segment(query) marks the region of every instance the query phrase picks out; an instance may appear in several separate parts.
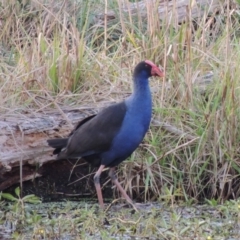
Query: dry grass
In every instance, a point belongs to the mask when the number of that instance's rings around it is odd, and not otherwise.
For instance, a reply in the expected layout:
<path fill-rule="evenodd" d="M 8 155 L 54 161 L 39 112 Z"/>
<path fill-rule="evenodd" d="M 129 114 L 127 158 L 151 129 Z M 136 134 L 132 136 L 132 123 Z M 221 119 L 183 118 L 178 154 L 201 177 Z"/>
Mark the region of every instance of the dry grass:
<path fill-rule="evenodd" d="M 104 12 L 105 6 L 103 1 L 92 0 L 86 1 L 45 1 L 35 0 L 22 5 L 18 2 L 1 0 L 0 9 L 0 22 L 1 62 L 0 85 L 1 114 L 8 114 L 14 111 L 21 112 L 21 110 L 40 111 L 53 106 L 74 105 L 93 105 L 120 100 L 130 93 L 130 85 L 129 81 L 134 65 L 143 59 L 150 59 L 165 68 L 167 78 L 163 80 L 154 79 L 151 83 L 154 97 L 154 117 L 178 130 L 178 134 L 174 134 L 166 128 L 157 126 L 152 127 L 139 150 L 134 153 L 130 159 L 120 166 L 119 176 L 129 193 L 136 194 L 140 199 L 149 200 L 163 199 L 173 202 L 180 199 L 187 201 L 216 198 L 220 201 L 230 198 L 237 198 L 240 194 L 238 186 L 240 169 L 239 152 L 240 131 L 238 126 L 239 120 L 239 64 L 240 59 L 239 42 L 239 12 L 234 9 L 234 3 L 230 6 L 225 2 L 219 12 L 196 20 L 188 19 L 180 25 L 176 22 L 161 21 L 156 17 L 156 9 L 149 5 L 146 17 L 141 17 L 140 14 L 132 15 L 122 11 L 117 1 L 111 1 L 107 7 L 115 12 L 115 19 L 100 18 L 98 14 Z M 199 76 L 206 75 L 209 71 L 213 71 L 213 80 L 203 91 L 196 82 Z"/>

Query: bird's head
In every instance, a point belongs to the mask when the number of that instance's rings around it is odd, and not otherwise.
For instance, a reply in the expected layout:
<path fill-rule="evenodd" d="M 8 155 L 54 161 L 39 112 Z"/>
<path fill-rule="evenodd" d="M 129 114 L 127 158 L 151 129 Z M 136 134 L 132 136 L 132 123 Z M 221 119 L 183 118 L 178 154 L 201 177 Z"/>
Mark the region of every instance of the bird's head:
<path fill-rule="evenodd" d="M 157 67 L 154 63 L 149 60 L 147 60 L 140 62 L 135 68 L 134 73 L 134 77 L 141 76 L 147 77 L 148 78 L 152 76 L 155 76 L 164 77 L 164 72 Z"/>

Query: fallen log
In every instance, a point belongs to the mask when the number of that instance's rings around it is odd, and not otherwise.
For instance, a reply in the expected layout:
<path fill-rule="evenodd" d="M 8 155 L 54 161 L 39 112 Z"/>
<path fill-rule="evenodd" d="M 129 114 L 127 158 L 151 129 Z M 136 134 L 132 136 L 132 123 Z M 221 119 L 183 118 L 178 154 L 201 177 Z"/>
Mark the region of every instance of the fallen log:
<path fill-rule="evenodd" d="M 211 14 L 212 13 L 223 8 L 221 1 L 217 0 L 196 0 L 192 1 L 188 0 L 145 0 L 137 2 L 132 3 L 128 1 L 119 1 L 122 8 L 123 12 L 132 16 L 137 15 L 143 17 L 148 17 L 148 21 L 152 19 L 154 13 L 159 13 L 159 19 L 169 22 L 181 23 L 181 22 L 185 21 L 187 17 L 191 17 L 191 19 L 201 18 L 205 15 Z M 100 25 L 104 20 L 106 16 L 108 20 L 114 19 L 116 13 L 113 11 L 108 11 L 106 14 L 100 13 L 96 16 L 96 20 Z M 157 11 L 155 10 L 157 6 Z"/>
<path fill-rule="evenodd" d="M 91 109 L 84 109 L 79 109 L 63 110 L 64 116 L 60 113 L 50 109 L 48 112 L 43 114 L 39 113 L 34 115 L 29 113 L 7 116 L 0 120 L 0 190 L 2 190 L 9 186 L 9 184 L 3 184 L 6 180 L 12 184 L 16 183 L 20 179 L 12 180 L 7 179 L 5 174 L 12 171 L 14 167 L 25 166 L 33 166 L 37 165 L 40 166 L 54 159 L 52 155 L 52 149 L 47 146 L 46 139 L 51 138 L 67 136 L 72 128 L 66 118 L 66 116 L 73 125 L 90 114 L 95 112 Z M 23 175 L 22 179 L 29 180 L 30 171 L 26 171 Z"/>

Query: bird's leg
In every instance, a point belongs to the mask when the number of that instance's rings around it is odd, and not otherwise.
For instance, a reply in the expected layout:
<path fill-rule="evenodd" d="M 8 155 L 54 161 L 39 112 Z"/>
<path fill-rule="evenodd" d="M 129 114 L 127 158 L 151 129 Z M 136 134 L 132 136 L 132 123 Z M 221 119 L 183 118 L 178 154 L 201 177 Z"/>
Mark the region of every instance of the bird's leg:
<path fill-rule="evenodd" d="M 102 194 L 100 183 L 100 176 L 105 166 L 103 165 L 101 165 L 98 170 L 94 176 L 94 182 L 96 190 L 99 203 L 100 207 L 103 208 L 104 208 L 104 206 Z"/>
<path fill-rule="evenodd" d="M 130 203 L 132 204 L 132 200 L 131 199 L 127 194 L 126 192 L 120 184 L 116 176 L 115 172 L 115 168 L 113 167 L 111 168 L 110 168 L 109 172 L 109 176 L 114 184 L 115 184 L 118 189 L 121 193 L 124 198 Z"/>

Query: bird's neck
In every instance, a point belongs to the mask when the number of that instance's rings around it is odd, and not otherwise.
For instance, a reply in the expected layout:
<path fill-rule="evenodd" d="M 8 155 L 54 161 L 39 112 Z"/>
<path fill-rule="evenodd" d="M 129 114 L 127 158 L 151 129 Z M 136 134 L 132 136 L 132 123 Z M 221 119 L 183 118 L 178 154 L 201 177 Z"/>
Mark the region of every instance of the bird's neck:
<path fill-rule="evenodd" d="M 144 113 L 145 112 L 150 112 L 147 115 L 151 114 L 151 109 L 152 101 L 150 89 L 148 82 L 148 79 L 136 79 L 135 77 L 133 87 L 133 92 L 130 97 L 126 100 L 126 103 L 129 107 L 129 111 L 131 108 L 131 112 L 137 112 L 137 114 L 140 114 L 140 112 Z M 141 110 L 141 111 L 138 110 L 142 109 Z"/>
<path fill-rule="evenodd" d="M 152 105 L 152 101 L 150 89 L 148 82 L 148 79 L 134 79 L 133 91 L 132 95 L 125 101 L 127 108 L 128 113 L 131 117 L 130 118 L 130 122 L 133 122 L 133 126 L 139 127 L 139 123 L 143 128 L 145 133 L 149 127 L 150 121 L 151 121 Z"/>
<path fill-rule="evenodd" d="M 135 77 L 133 87 L 133 98 L 141 98 L 143 100 L 145 98 L 151 98 L 151 96 L 149 84 L 149 80 L 146 78 L 139 77 Z"/>

